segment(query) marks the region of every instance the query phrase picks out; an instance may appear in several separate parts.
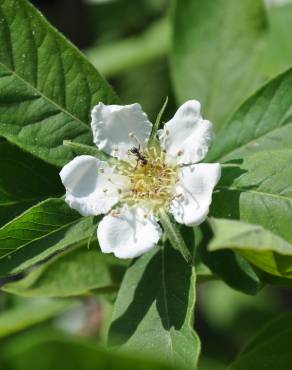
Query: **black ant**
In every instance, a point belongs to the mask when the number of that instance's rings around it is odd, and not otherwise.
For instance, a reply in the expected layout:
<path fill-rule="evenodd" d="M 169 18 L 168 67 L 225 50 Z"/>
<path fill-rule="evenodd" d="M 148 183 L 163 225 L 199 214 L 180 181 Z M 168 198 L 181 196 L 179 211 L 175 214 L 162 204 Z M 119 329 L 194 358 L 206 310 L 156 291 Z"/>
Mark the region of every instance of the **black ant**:
<path fill-rule="evenodd" d="M 143 166 L 147 165 L 148 161 L 144 155 L 140 153 L 140 145 L 139 143 L 139 147 L 134 147 L 129 150 L 130 153 L 136 156 L 137 160 L 137 163 L 135 169 L 136 170 L 139 163 L 140 162 Z"/>

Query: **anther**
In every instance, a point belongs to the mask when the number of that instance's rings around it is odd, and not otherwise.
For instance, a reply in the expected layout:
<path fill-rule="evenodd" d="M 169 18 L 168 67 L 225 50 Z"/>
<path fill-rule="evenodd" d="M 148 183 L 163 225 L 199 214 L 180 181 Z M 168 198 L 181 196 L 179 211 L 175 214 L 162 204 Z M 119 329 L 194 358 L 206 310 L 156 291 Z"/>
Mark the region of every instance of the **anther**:
<path fill-rule="evenodd" d="M 183 150 L 179 150 L 177 153 L 178 156 L 180 156 L 185 152 Z"/>
<path fill-rule="evenodd" d="M 104 169 L 102 168 L 100 168 L 99 171 L 100 173 L 104 173 Z"/>

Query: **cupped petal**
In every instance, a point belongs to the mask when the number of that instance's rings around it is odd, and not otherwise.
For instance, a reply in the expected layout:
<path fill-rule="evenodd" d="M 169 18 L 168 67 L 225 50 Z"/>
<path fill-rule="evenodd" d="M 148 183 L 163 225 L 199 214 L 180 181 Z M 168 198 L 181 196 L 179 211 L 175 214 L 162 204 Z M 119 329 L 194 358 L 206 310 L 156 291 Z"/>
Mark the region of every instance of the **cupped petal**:
<path fill-rule="evenodd" d="M 199 162 L 205 157 L 212 142 L 213 135 L 212 122 L 202 119 L 200 112 L 201 107 L 199 102 L 195 100 L 191 100 L 184 103 L 177 111 L 172 119 L 165 124 L 163 129 L 158 131 L 158 136 L 162 147 L 166 152 L 166 159 L 169 164 L 191 164 Z"/>
<path fill-rule="evenodd" d="M 100 103 L 93 108 L 91 116 L 92 118 L 91 125 L 93 133 L 94 142 L 99 149 L 110 155 L 126 161 L 132 160 L 131 159 L 128 152 L 131 148 L 140 146 L 142 150 L 146 145 L 150 136 L 152 128 L 152 125 L 147 116 L 142 110 L 140 104 L 136 103 L 129 105 L 106 105 Z"/>
<path fill-rule="evenodd" d="M 101 161 L 94 157 L 86 155 L 76 157 L 70 162 L 64 166 L 60 173 L 61 179 L 66 189 L 66 196 L 65 200 L 70 207 L 77 210 L 81 215 L 85 216 L 96 215 L 106 213 L 119 201 L 121 193 L 127 190 L 129 184 L 127 177 L 117 174 L 114 168 L 109 166 L 107 162 Z"/>
<path fill-rule="evenodd" d="M 141 207 L 132 207 L 124 206 L 123 208 L 115 210 L 110 214 L 104 217 L 100 223 L 97 230 L 97 234 L 101 250 L 105 253 L 114 253 L 115 256 L 122 259 L 133 258 L 140 256 L 154 247 L 157 243 L 162 235 L 162 231 L 152 211 Z"/>
<path fill-rule="evenodd" d="M 221 167 L 219 163 L 209 164 L 201 163 L 181 168 L 179 175 L 179 180 L 176 186 L 173 200 L 170 206 L 170 210 L 177 222 L 189 226 L 195 226 L 201 224 L 207 217 L 212 198 L 212 193 L 221 176 Z"/>

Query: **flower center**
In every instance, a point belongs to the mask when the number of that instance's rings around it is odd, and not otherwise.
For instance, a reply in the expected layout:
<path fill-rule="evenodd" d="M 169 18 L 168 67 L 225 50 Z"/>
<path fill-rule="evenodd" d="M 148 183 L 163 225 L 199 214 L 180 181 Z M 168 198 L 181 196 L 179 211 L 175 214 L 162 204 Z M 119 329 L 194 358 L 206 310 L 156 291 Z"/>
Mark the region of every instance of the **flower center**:
<path fill-rule="evenodd" d="M 173 193 L 174 187 L 177 181 L 177 168 L 169 166 L 165 162 L 165 153 L 160 148 L 150 147 L 142 152 L 137 147 L 132 149 L 129 154 L 135 161 L 134 163 L 123 168 L 122 172 L 129 178 L 131 186 L 130 185 L 130 190 L 125 199 L 129 203 L 145 203 L 145 206 L 157 209 L 162 206 L 167 206 L 173 198 Z"/>

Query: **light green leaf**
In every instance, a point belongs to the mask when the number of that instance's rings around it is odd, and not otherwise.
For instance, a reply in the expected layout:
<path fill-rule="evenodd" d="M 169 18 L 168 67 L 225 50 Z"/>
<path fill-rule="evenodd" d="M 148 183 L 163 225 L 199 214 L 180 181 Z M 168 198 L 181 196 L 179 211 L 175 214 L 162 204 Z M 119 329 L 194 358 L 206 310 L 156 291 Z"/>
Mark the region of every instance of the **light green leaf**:
<path fill-rule="evenodd" d="M 0 337 L 2 337 L 18 332 L 41 322 L 49 319 L 57 315 L 62 313 L 69 308 L 72 307 L 72 302 L 63 300 L 55 300 L 43 298 L 44 299 L 30 299 L 22 300 L 20 304 L 8 309 L 1 313 L 0 318 Z"/>
<path fill-rule="evenodd" d="M 178 0 L 174 14 L 173 50 L 171 64 L 175 90 L 180 103 L 190 99 L 198 99 L 202 104 L 204 115 L 219 127 L 242 100 L 248 96 L 262 81 L 263 77 L 257 68 L 264 46 L 265 36 L 267 26 L 264 6 L 262 0 L 246 0 L 242 1 L 226 0 Z"/>
<path fill-rule="evenodd" d="M 193 329 L 193 319 L 195 299 L 195 272 L 193 267 L 185 262 L 179 253 L 167 244 L 161 249 L 157 248 L 141 257 L 127 270 L 115 304 L 112 322 L 109 334 L 110 344 L 116 344 L 122 349 L 142 353 L 172 363 L 175 367 L 182 366 L 189 369 L 195 369 L 200 349 L 199 340 Z"/>
<path fill-rule="evenodd" d="M 232 162 L 229 167 L 223 167 L 223 174 L 218 186 L 218 190 L 213 195 L 213 200 L 210 212 L 210 215 L 218 218 L 239 219 L 246 222 L 260 225 L 290 243 L 292 243 L 292 230 L 290 226 L 292 222 L 292 150 L 283 150 L 263 151 Z"/>
<path fill-rule="evenodd" d="M 99 252 L 97 248 L 88 249 L 84 246 L 61 254 L 39 267 L 35 269 L 28 275 L 24 279 L 4 285 L 3 290 L 9 293 L 30 297 L 33 296 L 62 297 L 88 294 L 93 290 L 98 293 L 111 292 L 117 290 L 119 286 L 126 267 L 126 263 L 110 255 L 106 255 Z"/>
<path fill-rule="evenodd" d="M 98 69 L 102 74 L 108 77 L 113 77 L 134 68 L 158 59 L 167 54 L 170 48 L 170 23 L 168 19 L 163 19 L 155 22 L 149 26 L 149 28 L 140 35 L 136 36 L 131 36 L 125 39 L 92 48 L 86 51 L 86 54 L 89 59 Z"/>
<path fill-rule="evenodd" d="M 81 218 L 77 212 L 69 208 L 62 199 L 49 199 L 28 210 L 0 229 L 0 275 L 15 274 L 25 269 L 56 252 L 76 244 L 86 244 L 93 233 L 96 227 L 93 217 Z"/>
<path fill-rule="evenodd" d="M 232 249 L 236 250 L 255 265 L 268 273 L 284 277 L 292 277 L 292 244 L 291 244 L 269 231 L 258 225 L 251 224 L 240 221 L 223 219 L 216 219 L 212 218 L 210 221 L 214 233 L 214 237 L 209 245 L 209 250 L 214 251 L 224 249 Z"/>
<path fill-rule="evenodd" d="M 110 370 L 127 370 L 131 369 L 144 370 L 180 370 L 176 367 L 174 368 L 159 362 L 156 362 L 151 359 L 141 357 L 139 353 L 123 355 L 97 346 L 96 342 L 87 340 L 80 338 L 69 338 L 62 334 L 52 330 L 41 330 L 28 333 L 24 333 L 16 337 L 11 339 L 1 346 L 2 350 L 0 356 L 2 361 L 6 364 L 6 369 L 21 370 L 51 370 L 53 364 L 55 369 Z"/>
<path fill-rule="evenodd" d="M 117 97 L 109 86 L 78 50 L 53 28 L 48 23 L 40 13 L 27 0 L 2 0 L 0 4 L 0 102 L 0 134 L 12 142 L 39 157 L 51 163 L 61 166 L 72 158 L 72 150 L 62 145 L 65 139 L 87 144 L 92 144 L 92 136 L 89 124 L 91 108 L 100 101 L 106 104 L 118 102 Z"/>
<path fill-rule="evenodd" d="M 26 209 L 48 197 L 61 195 L 64 191 L 59 178 L 58 170 L 54 167 L 33 157 L 33 156 L 6 142 L 0 142 L 0 227 L 17 216 Z"/>
<path fill-rule="evenodd" d="M 292 62 L 292 51 L 291 47 L 292 31 L 291 25 L 292 23 L 292 4 L 288 2 L 286 3 L 282 2 L 279 6 L 272 6 L 267 13 L 269 27 L 267 51 L 263 57 L 263 63 L 262 67 L 264 72 L 265 72 L 270 76 L 276 75 L 279 71 L 284 70 L 291 66 Z"/>
<path fill-rule="evenodd" d="M 291 148 L 292 136 L 292 96 L 291 92 L 292 76 L 292 69 L 291 69 L 272 80 L 253 95 L 242 105 L 230 120 L 226 124 L 216 138 L 206 161 L 228 161 L 265 150 Z"/>
<path fill-rule="evenodd" d="M 264 370 L 279 369 L 288 370 L 291 368 L 292 356 L 291 347 L 292 325 L 292 317 L 290 312 L 277 319 L 265 327 L 251 342 L 228 369 L 229 370 L 257 370 L 259 369 Z"/>

